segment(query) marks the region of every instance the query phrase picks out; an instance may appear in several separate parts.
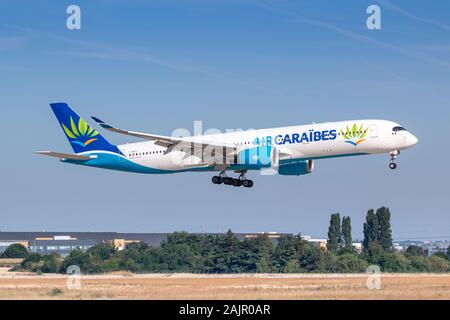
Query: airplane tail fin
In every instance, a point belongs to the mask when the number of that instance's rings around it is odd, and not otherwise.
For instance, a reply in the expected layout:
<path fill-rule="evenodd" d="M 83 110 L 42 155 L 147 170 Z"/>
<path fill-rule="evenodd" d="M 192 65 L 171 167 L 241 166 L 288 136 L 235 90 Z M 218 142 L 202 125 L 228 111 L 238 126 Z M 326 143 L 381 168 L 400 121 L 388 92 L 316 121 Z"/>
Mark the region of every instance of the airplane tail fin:
<path fill-rule="evenodd" d="M 102 150 L 117 153 L 121 153 L 117 146 L 111 144 L 93 128 L 89 126 L 89 124 L 75 113 L 66 103 L 51 103 L 50 105 L 67 138 L 71 145 L 75 153 L 78 153 L 95 150 Z"/>

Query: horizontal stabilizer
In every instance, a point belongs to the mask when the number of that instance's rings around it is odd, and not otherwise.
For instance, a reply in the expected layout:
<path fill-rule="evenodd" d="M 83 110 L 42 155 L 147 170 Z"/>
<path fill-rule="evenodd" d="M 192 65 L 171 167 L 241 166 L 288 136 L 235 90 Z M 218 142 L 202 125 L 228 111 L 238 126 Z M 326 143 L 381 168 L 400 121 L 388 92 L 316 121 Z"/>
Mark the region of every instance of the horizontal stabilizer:
<path fill-rule="evenodd" d="M 38 151 L 35 153 L 42 155 L 44 155 L 58 158 L 62 159 L 66 159 L 82 161 L 90 160 L 91 159 L 96 158 L 96 156 L 86 156 L 74 154 L 70 154 L 58 152 L 46 151 Z"/>

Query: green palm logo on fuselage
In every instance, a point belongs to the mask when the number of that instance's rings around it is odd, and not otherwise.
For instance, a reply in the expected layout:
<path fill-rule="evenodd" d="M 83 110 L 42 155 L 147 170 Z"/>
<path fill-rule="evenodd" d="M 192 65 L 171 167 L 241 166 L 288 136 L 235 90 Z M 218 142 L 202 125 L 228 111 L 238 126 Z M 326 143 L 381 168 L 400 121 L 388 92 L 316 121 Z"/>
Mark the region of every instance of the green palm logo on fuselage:
<path fill-rule="evenodd" d="M 363 125 L 362 123 L 358 130 L 358 128 L 356 122 L 351 129 L 350 129 L 347 125 L 345 133 L 341 128 L 340 131 L 341 134 L 345 140 L 344 142 L 351 144 L 355 146 L 366 140 L 365 138 L 367 134 L 368 130 L 368 128 L 367 127 L 364 131 L 363 129 Z"/>
<path fill-rule="evenodd" d="M 67 136 L 71 139 L 70 142 L 71 143 L 80 145 L 84 147 L 97 140 L 95 137 L 99 134 L 95 129 L 89 127 L 86 121 L 80 118 L 77 126 L 71 117 L 70 117 L 70 125 L 71 129 L 67 128 L 64 124 L 61 124 Z"/>

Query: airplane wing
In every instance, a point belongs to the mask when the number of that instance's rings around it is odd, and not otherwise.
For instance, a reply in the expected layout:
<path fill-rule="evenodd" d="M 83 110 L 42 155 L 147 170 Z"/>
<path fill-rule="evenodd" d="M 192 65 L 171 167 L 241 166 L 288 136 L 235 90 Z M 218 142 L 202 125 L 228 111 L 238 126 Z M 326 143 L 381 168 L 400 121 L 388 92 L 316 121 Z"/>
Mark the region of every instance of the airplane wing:
<path fill-rule="evenodd" d="M 237 149 L 233 144 L 219 143 L 221 144 L 207 142 L 195 141 L 191 140 L 188 138 L 181 138 L 165 136 L 125 130 L 114 127 L 106 123 L 100 119 L 96 117 L 91 118 L 98 123 L 102 127 L 107 130 L 118 133 L 122 134 L 141 138 L 154 141 L 156 145 L 162 146 L 168 148 L 168 152 L 175 149 L 184 149 L 188 148 L 196 150 L 202 150 L 207 147 L 220 148 L 228 148 L 227 153 L 230 154 L 234 154 Z"/>
<path fill-rule="evenodd" d="M 91 118 L 98 123 L 102 127 L 107 130 L 122 134 L 141 138 L 149 140 L 155 140 L 155 144 L 160 146 L 167 147 L 182 141 L 181 139 L 172 137 L 156 135 L 132 131 L 124 130 L 114 127 L 106 123 L 100 119 L 96 117 Z"/>
<path fill-rule="evenodd" d="M 114 127 L 108 124 L 96 117 L 92 117 L 100 126 L 107 130 L 122 134 L 141 138 L 154 141 L 156 145 L 162 146 L 167 148 L 165 152 L 166 153 L 177 150 L 185 151 L 184 159 L 192 155 L 202 159 L 202 163 L 194 166 L 214 166 L 219 169 L 222 170 L 229 166 L 226 161 L 223 161 L 224 158 L 228 159 L 237 155 L 241 151 L 250 147 L 248 146 L 238 146 L 229 143 L 217 141 L 203 141 L 195 140 L 191 137 L 180 138 L 150 134 L 139 132 L 125 130 Z M 292 153 L 284 148 L 281 147 L 279 151 L 278 147 L 273 149 L 278 153 L 277 159 L 288 159 L 292 157 Z M 211 155 L 210 157 L 205 159 L 204 154 Z M 203 152 L 208 149 L 211 152 Z"/>
<path fill-rule="evenodd" d="M 82 161 L 89 160 L 95 158 L 95 156 L 86 156 L 74 154 L 68 154 L 59 152 L 45 151 L 38 151 L 35 153 L 42 155 L 44 155 L 59 158 L 62 160 L 64 159 L 77 160 Z"/>

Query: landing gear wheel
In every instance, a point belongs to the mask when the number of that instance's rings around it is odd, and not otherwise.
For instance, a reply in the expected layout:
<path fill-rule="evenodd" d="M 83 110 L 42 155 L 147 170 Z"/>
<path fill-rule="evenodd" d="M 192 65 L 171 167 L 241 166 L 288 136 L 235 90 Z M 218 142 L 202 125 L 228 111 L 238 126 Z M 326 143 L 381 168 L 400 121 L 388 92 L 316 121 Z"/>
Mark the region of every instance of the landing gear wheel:
<path fill-rule="evenodd" d="M 389 168 L 393 170 L 395 170 L 397 168 L 397 164 L 393 162 L 392 161 L 389 165 Z"/>
<path fill-rule="evenodd" d="M 212 181 L 213 184 L 221 184 L 222 182 L 222 178 L 218 176 L 213 176 Z"/>
<path fill-rule="evenodd" d="M 246 180 L 248 179 L 244 180 L 243 179 L 242 185 L 247 188 L 251 188 L 253 185 L 253 181 L 251 180 Z"/>
<path fill-rule="evenodd" d="M 400 151 L 398 150 L 393 150 L 395 151 L 391 151 L 390 154 L 391 160 L 390 158 L 389 168 L 393 170 L 395 170 L 397 168 L 397 164 L 395 162 L 397 158 L 397 157 L 400 153 Z"/>
<path fill-rule="evenodd" d="M 241 185 L 241 181 L 238 179 L 233 179 L 232 184 L 232 185 L 236 187 L 240 187 Z"/>
<path fill-rule="evenodd" d="M 226 185 L 231 185 L 233 183 L 233 179 L 228 177 L 224 177 L 226 178 L 223 178 L 223 183 Z"/>

